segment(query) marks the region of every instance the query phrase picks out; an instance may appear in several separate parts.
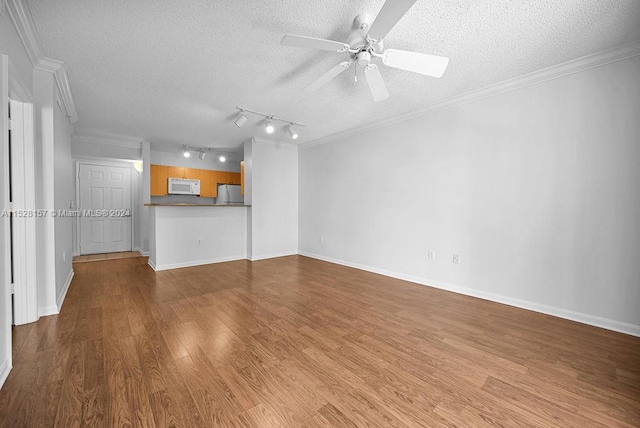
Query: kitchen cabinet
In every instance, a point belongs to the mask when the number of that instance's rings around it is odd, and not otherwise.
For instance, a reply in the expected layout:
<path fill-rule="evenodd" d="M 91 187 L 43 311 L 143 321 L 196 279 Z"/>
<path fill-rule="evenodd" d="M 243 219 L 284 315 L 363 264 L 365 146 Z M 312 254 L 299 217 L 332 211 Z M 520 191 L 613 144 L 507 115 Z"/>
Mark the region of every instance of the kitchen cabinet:
<path fill-rule="evenodd" d="M 241 162 L 241 172 L 237 173 L 235 172 L 211 170 L 161 165 L 150 165 L 150 196 L 168 196 L 168 178 L 173 178 L 196 179 L 200 180 L 201 197 L 217 198 L 217 184 L 233 184 L 241 186 L 241 195 L 244 195 L 244 161 Z"/>
<path fill-rule="evenodd" d="M 168 167 L 163 165 L 155 165 L 151 164 L 150 167 L 150 196 L 166 196 L 168 192 Z"/>
<path fill-rule="evenodd" d="M 201 197 L 209 197 L 213 198 L 217 197 L 217 171 L 211 170 L 200 170 L 200 185 Z"/>
<path fill-rule="evenodd" d="M 240 173 L 241 179 L 240 183 L 241 187 L 241 195 L 244 196 L 244 168 L 245 166 L 244 161 L 241 161 L 240 168 L 241 166 L 241 171 Z"/>
<path fill-rule="evenodd" d="M 230 173 L 230 179 L 229 184 L 241 185 L 241 173 L 232 173 L 234 172 Z"/>
<path fill-rule="evenodd" d="M 241 174 L 232 172 L 224 171 L 217 171 L 217 182 L 220 184 L 232 184 L 241 185 Z"/>
<path fill-rule="evenodd" d="M 216 171 L 217 175 L 217 183 L 222 184 L 230 184 L 231 182 L 230 172 L 224 171 Z"/>
<path fill-rule="evenodd" d="M 200 169 L 169 166 L 167 168 L 168 177 L 171 178 L 196 179 L 200 179 Z"/>

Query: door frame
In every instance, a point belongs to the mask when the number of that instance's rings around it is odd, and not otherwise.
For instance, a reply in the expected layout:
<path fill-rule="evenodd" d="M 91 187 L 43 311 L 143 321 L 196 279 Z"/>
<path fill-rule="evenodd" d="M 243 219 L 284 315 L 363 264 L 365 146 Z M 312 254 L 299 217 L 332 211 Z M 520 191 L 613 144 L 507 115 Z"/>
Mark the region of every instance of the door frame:
<path fill-rule="evenodd" d="M 137 219 L 134 205 L 137 201 L 135 197 L 133 178 L 134 173 L 138 173 L 133 166 L 133 160 L 129 162 L 125 161 L 96 160 L 90 159 L 74 159 L 75 165 L 75 188 L 76 198 L 75 205 L 78 210 L 80 206 L 80 185 L 79 181 L 80 175 L 80 165 L 89 165 L 109 167 L 117 167 L 131 169 L 130 190 L 131 216 L 131 251 L 135 251 L 135 243 L 136 221 Z M 80 255 L 81 231 L 81 219 L 78 215 L 75 219 L 74 225 L 75 229 L 74 256 Z"/>
<path fill-rule="evenodd" d="M 12 210 L 22 210 L 26 213 L 36 214 L 35 123 L 35 113 L 32 94 L 27 88 L 22 79 L 9 58 L 8 63 L 8 93 L 12 111 L 12 123 L 11 184 L 13 196 Z M 14 260 L 13 321 L 16 326 L 37 321 L 39 317 L 38 308 L 37 283 L 37 256 L 36 217 L 13 217 L 13 254 Z"/>
<path fill-rule="evenodd" d="M 38 320 L 37 287 L 37 261 L 36 215 L 44 214 L 44 211 L 36 211 L 35 166 L 35 142 L 34 111 L 33 104 L 23 102 L 13 99 L 10 94 L 11 112 L 11 149 L 12 174 L 11 183 L 13 197 L 12 208 L 15 212 L 22 210 L 28 216 L 14 216 L 12 224 L 13 248 L 13 280 L 14 288 L 13 305 L 14 325 L 20 325 L 30 323 Z"/>

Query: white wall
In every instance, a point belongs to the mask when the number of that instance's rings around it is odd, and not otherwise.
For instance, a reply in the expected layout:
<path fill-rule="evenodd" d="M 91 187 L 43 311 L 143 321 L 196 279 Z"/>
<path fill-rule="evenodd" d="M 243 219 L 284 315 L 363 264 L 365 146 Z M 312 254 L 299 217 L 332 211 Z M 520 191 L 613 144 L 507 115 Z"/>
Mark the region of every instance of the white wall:
<path fill-rule="evenodd" d="M 156 270 L 161 270 L 234 260 L 246 259 L 246 232 L 246 208 L 241 206 L 196 207 L 166 206 L 155 206 L 150 208 L 150 243 L 149 264 Z"/>
<path fill-rule="evenodd" d="M 55 175 L 54 166 L 55 152 L 54 109 L 58 109 L 55 105 L 55 85 L 52 74 L 46 71 L 33 69 L 34 95 L 35 136 L 36 206 L 40 209 L 51 210 L 55 208 Z M 36 224 L 37 253 L 38 303 L 38 315 L 48 315 L 57 313 L 56 294 L 56 260 L 55 221 L 51 215 L 37 219 Z"/>
<path fill-rule="evenodd" d="M 32 70 L 32 64 L 7 12 L 0 16 L 0 54 L 7 54 L 14 68 L 25 87 L 30 89 L 33 85 Z"/>
<path fill-rule="evenodd" d="M 8 376 L 12 366 L 11 326 L 12 322 L 11 311 L 11 297 L 10 286 L 11 282 L 10 271 L 10 222 L 8 216 L 0 216 L 0 388 Z M 8 57 L 0 54 L 0 187 L 0 210 L 9 210 L 9 172 L 8 127 Z"/>
<path fill-rule="evenodd" d="M 635 57 L 361 134 L 327 144 L 300 149 L 300 249 L 302 253 L 458 291 L 640 335 L 640 221 L 640 57 Z M 452 265 L 452 253 L 460 254 L 460 264 Z M 428 250 L 436 251 L 436 261 L 427 260 Z"/>
<path fill-rule="evenodd" d="M 141 160 L 141 151 L 140 147 L 120 145 L 92 143 L 85 141 L 81 138 L 74 138 L 71 143 L 71 151 L 73 158 L 82 159 L 97 159 L 120 160 L 128 160 L 137 161 Z"/>
<path fill-rule="evenodd" d="M 251 203 L 250 214 L 250 252 L 248 257 L 252 260 L 295 254 L 298 252 L 298 148 L 294 145 L 257 139 L 244 144 L 252 146 L 247 150 L 251 155 L 250 163 L 245 162 L 245 182 L 250 195 L 246 202 Z"/>
<path fill-rule="evenodd" d="M 71 156 L 71 137 L 74 128 L 57 105 L 54 109 L 54 199 L 55 209 L 60 210 L 76 208 L 75 199 L 75 168 Z M 72 273 L 73 241 L 73 226 L 75 219 L 68 217 L 55 217 L 55 279 L 56 303 L 59 307 L 66 292 Z"/>

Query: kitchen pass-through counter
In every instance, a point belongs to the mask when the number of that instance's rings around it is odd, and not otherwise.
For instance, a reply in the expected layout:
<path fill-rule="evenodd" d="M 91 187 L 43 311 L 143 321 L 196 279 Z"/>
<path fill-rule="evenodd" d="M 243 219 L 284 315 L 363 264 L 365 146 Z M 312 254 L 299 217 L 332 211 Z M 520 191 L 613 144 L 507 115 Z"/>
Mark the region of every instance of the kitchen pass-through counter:
<path fill-rule="evenodd" d="M 249 206 L 242 204 L 172 204 L 168 203 L 156 204 L 145 204 L 150 210 L 149 265 L 157 271 L 247 258 L 247 219 Z"/>

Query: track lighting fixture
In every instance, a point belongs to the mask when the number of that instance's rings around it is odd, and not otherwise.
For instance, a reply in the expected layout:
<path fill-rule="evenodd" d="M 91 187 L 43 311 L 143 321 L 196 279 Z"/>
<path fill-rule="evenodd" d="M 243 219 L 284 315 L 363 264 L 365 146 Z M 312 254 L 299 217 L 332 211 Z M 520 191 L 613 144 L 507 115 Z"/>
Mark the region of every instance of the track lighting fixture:
<path fill-rule="evenodd" d="M 219 157 L 219 161 L 221 162 L 225 162 L 226 160 L 226 156 L 225 158 L 224 154 L 221 153 Z"/>
<path fill-rule="evenodd" d="M 249 113 L 265 117 L 264 121 L 265 131 L 269 134 L 275 133 L 275 127 L 273 123 L 275 121 L 287 122 L 288 124 L 287 129 L 292 139 L 296 140 L 299 136 L 293 125 L 305 127 L 306 125 L 274 116 L 250 110 L 244 108 L 236 107 L 239 111 L 234 120 L 235 126 L 241 127 L 248 121 L 247 117 L 244 113 Z"/>
<path fill-rule="evenodd" d="M 292 123 L 288 126 L 288 130 L 290 134 L 292 139 L 296 140 L 299 136 L 294 127 L 293 128 L 293 123 Z"/>
<path fill-rule="evenodd" d="M 186 146 L 185 146 L 182 151 L 185 158 L 189 158 L 190 157 L 190 153 Z"/>
<path fill-rule="evenodd" d="M 201 150 L 199 154 L 199 158 L 200 160 L 204 160 L 205 158 L 206 153 L 202 150 Z"/>
<path fill-rule="evenodd" d="M 244 110 L 240 109 L 240 111 L 237 115 L 234 121 L 235 125 L 239 128 L 243 128 L 242 127 L 248 120 L 247 116 L 245 115 L 244 114 Z"/>
<path fill-rule="evenodd" d="M 268 134 L 272 134 L 275 130 L 270 118 L 266 118 L 265 121 L 265 130 Z"/>

